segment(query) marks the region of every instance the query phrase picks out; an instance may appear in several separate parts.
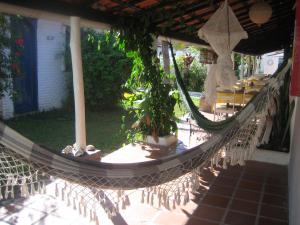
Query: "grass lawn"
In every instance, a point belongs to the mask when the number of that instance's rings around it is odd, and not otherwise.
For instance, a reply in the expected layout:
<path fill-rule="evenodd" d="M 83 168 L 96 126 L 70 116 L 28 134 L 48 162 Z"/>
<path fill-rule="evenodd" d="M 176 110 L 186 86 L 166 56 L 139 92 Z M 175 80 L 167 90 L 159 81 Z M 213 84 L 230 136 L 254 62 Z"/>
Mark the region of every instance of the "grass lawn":
<path fill-rule="evenodd" d="M 183 102 L 181 105 L 177 104 L 175 105 L 174 109 L 176 117 L 179 118 L 183 116 L 183 115 L 187 113 L 187 109 L 186 111 L 184 104 L 183 106 Z M 192 97 L 192 99 L 194 103 L 198 108 L 199 104 L 200 99 L 195 97 Z"/>
<path fill-rule="evenodd" d="M 54 111 L 46 112 L 30 115 L 22 116 L 6 121 L 8 125 L 30 139 L 39 144 L 46 146 L 55 150 L 60 151 L 67 145 L 73 144 L 75 141 L 75 127 L 74 112 L 67 112 L 60 110 L 56 110 Z M 92 112 L 88 111 L 86 113 L 87 139 L 87 143 L 92 144 L 103 151 L 103 153 L 108 153 L 121 147 L 126 141 L 126 136 L 124 132 L 121 132 L 121 117 L 127 113 L 120 109 L 115 110 L 111 111 Z M 175 105 L 175 114 L 178 118 L 186 113 L 184 106 Z M 134 121 L 130 118 L 126 123 L 126 128 L 129 128 Z M 199 99 L 193 98 L 194 104 L 199 105 Z"/>
<path fill-rule="evenodd" d="M 44 112 L 32 115 L 22 116 L 6 121 L 7 124 L 22 134 L 35 142 L 59 151 L 63 149 L 67 145 L 73 144 L 75 141 L 75 130 L 74 113 L 61 111 L 52 111 L 48 112 Z M 87 140 L 87 144 L 92 144 L 106 153 L 110 152 L 121 147 L 126 140 L 126 134 L 120 132 L 121 126 L 121 117 L 127 113 L 119 109 L 113 111 L 91 112 L 86 112 Z M 131 125 L 132 121 L 128 121 L 126 125 L 128 127 Z"/>

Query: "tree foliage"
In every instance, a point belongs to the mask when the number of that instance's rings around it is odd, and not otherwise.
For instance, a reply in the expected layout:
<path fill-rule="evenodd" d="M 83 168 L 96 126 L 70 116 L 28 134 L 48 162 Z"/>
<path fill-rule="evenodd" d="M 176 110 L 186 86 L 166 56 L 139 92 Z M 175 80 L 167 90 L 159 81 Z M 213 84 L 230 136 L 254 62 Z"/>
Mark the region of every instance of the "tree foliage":
<path fill-rule="evenodd" d="M 82 44 L 81 42 L 84 82 L 86 104 L 89 109 L 96 110 L 116 107 L 124 91 L 122 86 L 126 81 L 131 73 L 132 63 L 131 59 L 127 57 L 125 52 L 118 47 L 115 33 L 111 32 L 98 32 L 90 29 L 82 31 Z M 71 70 L 70 52 L 68 48 L 67 53 L 67 65 Z M 73 99 L 72 92 L 74 91 L 71 89 L 70 97 Z"/>
<path fill-rule="evenodd" d="M 124 48 L 133 59 L 134 64 L 132 72 L 127 84 L 130 93 L 124 101 L 124 105 L 128 108 L 134 108 L 134 111 L 137 121 L 134 126 L 135 130 L 135 134 L 141 133 L 144 135 L 152 135 L 155 139 L 159 136 L 164 136 L 176 131 L 177 127 L 175 122 L 174 107 L 176 103 L 176 96 L 172 90 L 171 85 L 166 82 L 166 75 L 160 68 L 159 60 L 157 56 L 156 48 L 153 48 L 153 42 L 156 37 L 151 31 L 151 27 L 149 23 L 149 19 L 145 16 L 138 21 L 134 20 L 130 21 L 119 21 L 119 25 L 115 28 L 120 31 L 120 43 L 122 48 Z"/>
<path fill-rule="evenodd" d="M 206 66 L 199 61 L 200 54 L 200 50 L 193 47 L 190 47 L 185 50 L 194 57 L 194 59 L 189 67 L 187 71 L 185 71 L 184 60 L 184 56 L 180 56 L 176 57 L 176 60 L 182 76 L 184 76 L 184 72 L 188 78 L 184 80 L 186 86 L 189 91 L 195 91 L 200 92 L 204 91 L 204 85 L 205 79 L 207 75 L 207 71 Z M 171 78 L 175 80 L 175 75 Z M 185 81 L 188 80 L 188 82 Z"/>

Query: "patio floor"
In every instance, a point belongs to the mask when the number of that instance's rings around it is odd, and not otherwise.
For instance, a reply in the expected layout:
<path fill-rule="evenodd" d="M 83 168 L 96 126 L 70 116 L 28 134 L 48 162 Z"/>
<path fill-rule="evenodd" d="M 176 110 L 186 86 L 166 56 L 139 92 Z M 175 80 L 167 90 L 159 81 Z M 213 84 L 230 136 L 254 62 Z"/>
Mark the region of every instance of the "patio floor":
<path fill-rule="evenodd" d="M 92 222 L 87 218 L 80 216 L 79 212 L 70 207 L 66 207 L 67 203 L 56 199 L 54 196 L 54 183 L 50 184 L 47 188 L 52 195 L 38 195 L 25 199 L 0 201 L 0 225 L 13 225 L 17 224 L 26 225 L 104 225 L 175 225 L 288 225 L 288 186 L 287 166 L 254 161 L 248 161 L 245 166 L 229 166 L 227 170 L 219 169 L 212 171 L 208 168 L 204 168 L 201 174 L 201 186 L 197 193 L 190 197 L 191 201 L 186 205 L 172 210 L 168 210 L 164 208 L 158 208 L 145 204 L 140 203 L 140 195 L 137 195 L 135 200 L 130 197 L 131 205 L 125 210 L 121 210 L 119 214 L 110 221 L 104 212 L 98 212 L 99 224 Z M 149 160 L 145 151 L 134 151 L 134 148 L 125 148 L 117 151 L 103 158 L 102 161 L 116 162 L 123 161 L 129 162 Z M 188 124 L 180 124 L 178 135 L 184 146 L 191 147 L 198 143 L 199 134 L 190 132 Z M 263 159 L 264 151 L 260 151 L 259 159 Z M 282 162 L 282 156 L 279 156 L 276 162 Z M 271 156 L 276 158 L 276 153 L 272 151 Z"/>
<path fill-rule="evenodd" d="M 120 214 L 110 221 L 106 218 L 100 218 L 99 224 L 132 225 L 139 225 L 143 224 L 154 225 L 221 225 L 288 225 L 287 182 L 287 167 L 273 164 L 252 161 L 248 161 L 246 166 L 242 167 L 238 166 L 230 167 L 226 170 L 221 169 L 211 172 L 210 168 L 204 168 L 201 179 L 202 183 L 199 193 L 195 194 L 187 205 L 170 211 L 163 208 L 159 209 L 145 204 L 139 203 L 133 204 L 125 210 L 121 210 Z M 57 225 L 78 224 L 95 224 L 80 216 L 78 212 L 66 206 L 66 204 L 49 196 L 45 196 L 37 195 L 26 200 L 22 199 L 12 202 L 6 201 L 6 204 L 0 208 L 0 225 L 13 224 L 20 224 L 24 225 L 31 224 L 40 225 L 53 224 Z"/>

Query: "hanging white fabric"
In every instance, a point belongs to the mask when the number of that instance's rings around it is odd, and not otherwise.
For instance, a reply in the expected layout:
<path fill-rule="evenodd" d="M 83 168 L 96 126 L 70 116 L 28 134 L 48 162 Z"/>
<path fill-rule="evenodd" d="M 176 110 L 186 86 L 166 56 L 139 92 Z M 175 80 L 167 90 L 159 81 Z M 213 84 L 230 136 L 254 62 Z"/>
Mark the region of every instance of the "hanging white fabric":
<path fill-rule="evenodd" d="M 248 38 L 247 32 L 243 29 L 228 3 L 227 0 L 225 1 L 206 23 L 198 32 L 198 36 L 209 43 L 213 49 L 218 55 L 217 64 L 212 65 L 205 82 L 205 86 L 206 100 L 211 104 L 215 102 L 216 98 L 216 86 L 226 89 L 230 89 L 237 81 L 233 68 L 233 63 L 231 57 L 231 53 L 234 48 L 239 42 L 242 39 Z"/>

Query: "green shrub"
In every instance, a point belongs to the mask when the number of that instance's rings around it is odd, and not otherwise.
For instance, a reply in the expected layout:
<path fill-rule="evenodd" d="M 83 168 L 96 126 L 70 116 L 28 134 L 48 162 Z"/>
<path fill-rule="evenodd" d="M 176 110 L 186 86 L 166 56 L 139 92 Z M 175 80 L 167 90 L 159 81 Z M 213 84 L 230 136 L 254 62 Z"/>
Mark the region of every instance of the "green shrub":
<path fill-rule="evenodd" d="M 86 105 L 89 109 L 96 110 L 106 108 L 113 108 L 117 106 L 119 101 L 121 98 L 123 91 L 122 85 L 126 82 L 131 72 L 132 64 L 132 60 L 126 56 L 126 53 L 120 49 L 117 43 L 116 37 L 113 32 L 98 32 L 89 29 L 82 31 L 82 44 L 81 42 L 84 82 Z M 71 68 L 70 53 L 69 48 L 67 50 L 66 59 L 68 68 Z M 72 85 L 70 85 L 70 99 L 68 102 L 73 102 Z M 70 83 L 72 83 L 72 79 L 70 79 Z"/>
<path fill-rule="evenodd" d="M 200 92 L 204 91 L 204 82 L 207 74 L 207 70 L 205 66 L 199 62 L 198 57 L 195 57 L 188 71 L 188 79 L 184 79 L 185 83 L 186 86 L 189 91 L 195 91 Z M 176 61 L 177 59 L 178 66 L 182 76 L 184 76 L 184 62 L 183 60 L 184 56 L 179 56 L 181 57 L 177 57 Z M 175 80 L 175 75 L 174 78 Z"/>

